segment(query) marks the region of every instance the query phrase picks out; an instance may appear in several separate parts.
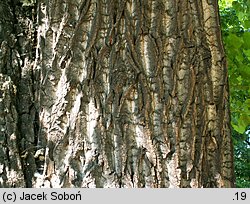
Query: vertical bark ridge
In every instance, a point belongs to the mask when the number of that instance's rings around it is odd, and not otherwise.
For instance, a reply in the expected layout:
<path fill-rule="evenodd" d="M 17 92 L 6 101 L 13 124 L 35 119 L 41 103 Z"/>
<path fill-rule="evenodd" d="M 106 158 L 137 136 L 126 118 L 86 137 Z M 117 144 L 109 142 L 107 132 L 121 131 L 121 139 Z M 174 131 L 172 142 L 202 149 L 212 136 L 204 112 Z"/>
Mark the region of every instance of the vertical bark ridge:
<path fill-rule="evenodd" d="M 36 169 L 34 154 L 37 149 L 35 131 L 37 131 L 35 119 L 37 114 L 36 108 L 34 105 L 34 85 L 33 87 L 34 77 L 32 69 L 35 56 L 35 49 L 34 45 L 36 36 L 34 29 L 35 14 L 34 7 L 22 7 L 20 1 L 1 1 L 1 24 L 1 32 L 0 36 L 1 52 L 0 57 L 1 61 L 0 70 L 3 95 L 1 114 L 2 112 L 4 114 L 0 117 L 6 122 L 2 124 L 2 139 L 5 138 L 2 142 L 3 148 L 0 148 L 6 153 L 0 155 L 4 159 L 1 163 L 1 172 L 2 178 L 0 182 L 0 186 L 5 187 L 17 187 L 32 186 L 32 178 Z"/>
<path fill-rule="evenodd" d="M 0 77 L 0 136 L 0 156 L 1 154 L 0 161 L 0 175 L 1 173 L 0 182 L 0 188 L 13 187 L 20 187 L 18 186 L 24 187 L 25 185 L 24 174 L 22 170 L 22 159 L 20 155 L 19 149 L 19 145 L 17 142 L 20 136 L 18 133 L 18 116 L 17 111 L 15 106 L 16 104 L 16 87 L 10 77 L 5 75 L 4 76 L 1 72 Z"/>
<path fill-rule="evenodd" d="M 210 100 L 210 104 L 208 112 L 208 118 L 209 122 L 208 127 L 211 132 L 210 139 L 208 147 L 210 153 L 211 161 L 209 165 L 216 182 L 215 186 L 228 186 L 231 181 L 228 177 L 229 174 L 233 175 L 232 161 L 232 157 L 228 157 L 227 151 L 232 151 L 232 146 L 231 137 L 229 132 L 224 132 L 224 127 L 230 127 L 230 122 L 221 121 L 221 116 L 229 121 L 228 108 L 225 101 L 228 101 L 227 72 L 226 65 L 224 50 L 222 44 L 218 13 L 218 2 L 202 1 L 204 9 L 204 19 L 205 25 L 204 27 L 211 55 L 211 65 L 209 73 L 211 80 L 212 86 L 212 99 Z"/>

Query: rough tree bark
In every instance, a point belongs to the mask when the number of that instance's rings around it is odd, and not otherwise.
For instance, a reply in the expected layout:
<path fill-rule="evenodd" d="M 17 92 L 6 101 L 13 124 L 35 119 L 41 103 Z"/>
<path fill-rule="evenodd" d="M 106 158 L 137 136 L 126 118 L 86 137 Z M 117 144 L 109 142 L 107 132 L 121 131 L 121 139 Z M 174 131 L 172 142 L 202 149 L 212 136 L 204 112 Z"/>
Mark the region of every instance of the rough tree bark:
<path fill-rule="evenodd" d="M 234 187 L 233 159 L 229 111 L 227 68 L 220 32 L 217 0 L 211 0 L 75 0 L 39 0 L 35 1 L 1 0 L 0 5 L 0 143 L 0 187 Z"/>

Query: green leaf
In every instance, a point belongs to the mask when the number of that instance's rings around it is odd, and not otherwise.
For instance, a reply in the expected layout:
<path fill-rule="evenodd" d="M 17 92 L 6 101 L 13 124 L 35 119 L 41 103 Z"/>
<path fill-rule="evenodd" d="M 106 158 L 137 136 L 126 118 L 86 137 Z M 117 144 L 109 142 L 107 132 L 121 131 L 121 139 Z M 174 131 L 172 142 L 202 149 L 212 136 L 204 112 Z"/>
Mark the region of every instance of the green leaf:
<path fill-rule="evenodd" d="M 250 70 L 249 66 L 243 65 L 242 65 L 237 69 L 239 69 L 239 73 L 240 73 L 242 78 L 244 79 L 242 80 L 248 80 L 249 77 L 250 79 Z"/>
<path fill-rule="evenodd" d="M 233 128 L 238 132 L 241 134 L 243 134 L 248 126 L 250 125 L 250 116 L 245 114 L 244 114 L 240 116 L 239 120 L 238 125 L 233 124 Z"/>
<path fill-rule="evenodd" d="M 244 126 L 240 126 L 238 125 L 232 124 L 234 130 L 242 134 L 245 132 L 245 127 Z"/>
<path fill-rule="evenodd" d="M 246 29 L 249 29 L 250 27 L 250 20 L 245 20 L 243 24 Z"/>
<path fill-rule="evenodd" d="M 244 21 L 246 14 L 243 12 L 238 12 L 238 14 L 237 15 L 240 21 Z"/>
<path fill-rule="evenodd" d="M 250 99 L 247 99 L 245 102 L 245 103 L 250 109 Z"/>
<path fill-rule="evenodd" d="M 250 49 L 247 50 L 243 50 L 244 54 L 245 54 L 250 62 Z M 249 69 L 250 69 L 250 68 Z M 249 71 L 250 71 L 250 70 Z"/>
<path fill-rule="evenodd" d="M 239 37 L 234 34 L 230 33 L 227 38 L 227 42 L 230 48 L 231 47 L 238 49 L 242 46 L 243 42 L 243 39 Z"/>
<path fill-rule="evenodd" d="M 240 64 L 244 59 L 241 53 L 239 53 L 239 54 L 235 56 L 236 59 Z"/>
<path fill-rule="evenodd" d="M 232 4 L 232 6 L 235 10 L 240 11 L 241 9 L 241 4 L 237 1 L 233 1 Z"/>
<path fill-rule="evenodd" d="M 244 48 L 246 49 L 250 49 L 250 32 L 245 32 L 243 35 L 244 44 Z"/>

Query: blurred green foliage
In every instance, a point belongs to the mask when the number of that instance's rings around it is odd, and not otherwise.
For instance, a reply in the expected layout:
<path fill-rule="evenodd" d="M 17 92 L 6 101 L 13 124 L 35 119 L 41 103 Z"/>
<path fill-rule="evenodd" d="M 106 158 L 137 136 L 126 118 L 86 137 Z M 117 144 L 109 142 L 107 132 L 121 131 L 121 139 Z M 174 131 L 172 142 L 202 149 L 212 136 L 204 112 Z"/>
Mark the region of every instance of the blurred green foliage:
<path fill-rule="evenodd" d="M 221 26 L 224 44 L 226 50 L 229 73 L 230 95 L 231 115 L 233 131 L 233 135 L 236 179 L 236 186 L 242 188 L 242 187 L 249 188 L 250 186 L 250 96 L 249 98 L 250 92 L 250 0 L 219 0 L 221 22 Z"/>

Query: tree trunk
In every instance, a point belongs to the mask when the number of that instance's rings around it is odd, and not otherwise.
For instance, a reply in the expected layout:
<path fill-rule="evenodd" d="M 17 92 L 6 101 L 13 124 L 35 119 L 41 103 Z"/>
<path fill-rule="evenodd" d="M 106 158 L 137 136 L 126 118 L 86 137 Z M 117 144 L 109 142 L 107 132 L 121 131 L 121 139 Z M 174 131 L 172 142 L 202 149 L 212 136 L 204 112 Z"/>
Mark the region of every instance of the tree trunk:
<path fill-rule="evenodd" d="M 220 32 L 217 1 L 205 0 L 144 0 L 40 0 L 35 1 L 1 0 L 0 4 L 0 40 L 1 46 L 0 63 L 0 187 L 226 187 L 234 187 L 233 157 L 230 124 L 227 69 Z"/>

